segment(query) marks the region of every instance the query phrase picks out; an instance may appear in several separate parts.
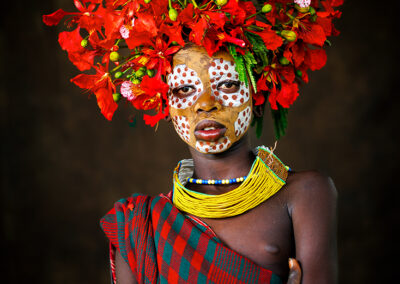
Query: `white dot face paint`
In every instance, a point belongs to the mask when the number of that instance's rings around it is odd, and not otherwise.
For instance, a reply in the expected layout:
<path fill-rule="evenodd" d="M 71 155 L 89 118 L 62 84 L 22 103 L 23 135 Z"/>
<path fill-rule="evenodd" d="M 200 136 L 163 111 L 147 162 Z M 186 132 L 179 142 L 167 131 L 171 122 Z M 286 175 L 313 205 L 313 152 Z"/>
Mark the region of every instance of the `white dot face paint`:
<path fill-rule="evenodd" d="M 189 143 L 190 139 L 190 131 L 189 133 L 190 126 L 187 117 L 183 116 L 174 116 L 172 119 L 175 129 L 178 134 L 185 142 Z"/>
<path fill-rule="evenodd" d="M 203 141 L 197 141 L 195 146 L 198 151 L 204 153 L 219 153 L 224 151 L 230 147 L 232 143 L 228 137 L 222 137 L 217 141 L 213 142 Z"/>
<path fill-rule="evenodd" d="M 212 92 L 212 94 L 216 100 L 220 102 L 223 106 L 230 107 L 236 107 L 240 106 L 245 103 L 250 99 L 250 91 L 244 82 L 240 82 L 240 87 L 237 92 L 229 93 L 224 92 L 218 89 L 219 85 L 225 82 L 236 82 L 239 80 L 239 76 L 235 69 L 235 65 L 233 61 L 228 61 L 221 58 L 219 59 L 215 59 L 213 60 L 209 69 L 209 73 Z"/>
<path fill-rule="evenodd" d="M 179 109 L 185 109 L 191 106 L 195 103 L 199 96 L 203 91 L 203 84 L 197 74 L 197 72 L 189 68 L 186 65 L 182 64 L 174 67 L 173 71 L 168 77 L 168 83 L 171 90 L 174 88 L 184 87 L 193 88 L 194 92 L 190 96 L 184 97 L 175 96 L 172 92 L 169 97 L 169 105 L 174 108 Z"/>
<path fill-rule="evenodd" d="M 236 120 L 234 125 L 235 129 L 235 135 L 237 136 L 241 136 L 248 128 L 250 124 L 251 120 L 251 115 L 252 115 L 250 106 L 248 107 L 242 111 L 238 114 L 237 120 Z"/>

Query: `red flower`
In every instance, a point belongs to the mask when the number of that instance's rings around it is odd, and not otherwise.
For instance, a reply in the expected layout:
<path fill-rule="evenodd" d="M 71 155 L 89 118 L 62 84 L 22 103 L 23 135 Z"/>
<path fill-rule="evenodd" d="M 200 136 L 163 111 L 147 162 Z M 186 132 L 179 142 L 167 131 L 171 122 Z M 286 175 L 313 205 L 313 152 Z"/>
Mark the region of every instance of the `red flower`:
<path fill-rule="evenodd" d="M 111 120 L 114 113 L 118 106 L 114 101 L 112 95 L 115 91 L 115 87 L 111 79 L 103 66 L 99 65 L 99 67 L 94 67 L 96 71 L 95 75 L 80 74 L 70 80 L 79 87 L 87 90 L 94 93 L 96 96 L 98 105 L 101 110 L 101 113 L 109 120 Z"/>
<path fill-rule="evenodd" d="M 277 35 L 275 31 L 273 30 L 272 30 L 271 26 L 263 23 L 259 21 L 256 21 L 257 27 L 261 27 L 265 30 L 261 31 L 249 31 L 256 34 L 260 36 L 264 42 L 267 49 L 271 50 L 275 50 L 280 47 L 283 43 L 283 41 L 281 37 Z"/>
<path fill-rule="evenodd" d="M 298 85 L 295 83 L 283 83 L 281 86 L 280 90 L 277 90 L 275 86 L 273 88 L 270 92 L 268 99 L 272 109 L 277 110 L 278 110 L 277 102 L 278 104 L 285 108 L 289 108 L 292 103 L 297 99 L 298 95 Z"/>
<path fill-rule="evenodd" d="M 74 5 L 80 12 L 66 12 L 60 9 L 53 13 L 48 15 L 43 15 L 43 22 L 47 25 L 57 25 L 63 17 L 68 15 L 72 15 L 74 16 L 70 19 L 71 23 L 78 23 L 79 26 L 88 30 L 88 31 L 99 30 L 101 29 L 102 22 L 102 18 L 97 15 L 95 11 L 97 6 L 101 2 L 100 0 L 90 1 L 85 1 L 74 0 Z M 87 6 L 83 5 L 87 3 L 92 3 Z"/>
<path fill-rule="evenodd" d="M 168 84 L 164 83 L 159 76 L 152 78 L 145 76 L 141 82 L 140 87 L 144 93 L 137 96 L 132 102 L 135 108 L 144 110 L 155 109 L 157 110 L 157 114 L 155 116 L 145 115 L 143 117 L 146 124 L 153 126 L 160 120 L 164 118 L 169 114 L 168 105 L 162 109 L 163 103 L 167 104 L 167 95 L 169 88 Z"/>
<path fill-rule="evenodd" d="M 146 47 L 142 49 L 143 56 L 138 57 L 136 61 L 147 67 L 147 69 L 153 69 L 157 67 L 161 74 L 158 75 L 164 75 L 171 72 L 171 66 L 170 64 L 171 60 L 171 56 L 177 52 L 182 46 L 174 46 L 170 47 L 159 37 L 157 37 L 154 44 L 153 42 L 150 47 Z"/>
<path fill-rule="evenodd" d="M 307 20 L 306 20 L 299 23 L 299 27 L 296 31 L 298 38 L 303 40 L 306 43 L 319 46 L 322 47 L 324 44 L 326 40 L 326 36 L 324 30 L 320 25 L 313 23 L 312 23 Z"/>
<path fill-rule="evenodd" d="M 275 63 L 270 66 L 268 66 L 264 69 L 263 74 L 257 83 L 257 88 L 260 92 L 255 95 L 256 105 L 260 104 L 265 101 L 259 97 L 262 95 L 261 91 L 268 91 L 269 95 L 268 100 L 270 104 L 272 109 L 276 110 L 278 109 L 277 102 L 284 108 L 289 108 L 291 104 L 295 101 L 298 96 L 298 86 L 295 80 L 295 76 L 293 67 L 289 66 L 282 66 L 276 63 Z"/>
<path fill-rule="evenodd" d="M 80 29 L 79 27 L 74 30 L 70 32 L 61 32 L 59 35 L 59 43 L 62 49 L 66 51 L 71 62 L 81 71 L 88 70 L 92 67 L 94 59 L 97 53 L 95 50 L 84 49 L 81 45 L 82 38 L 80 35 Z"/>

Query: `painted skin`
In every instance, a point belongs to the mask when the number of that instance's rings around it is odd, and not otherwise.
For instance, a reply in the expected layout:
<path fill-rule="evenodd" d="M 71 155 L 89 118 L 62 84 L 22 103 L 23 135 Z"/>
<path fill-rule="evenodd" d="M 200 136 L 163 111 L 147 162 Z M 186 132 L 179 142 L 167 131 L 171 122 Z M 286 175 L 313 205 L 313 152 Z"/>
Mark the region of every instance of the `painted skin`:
<path fill-rule="evenodd" d="M 250 88 L 244 83 L 239 81 L 239 77 L 232 57 L 227 52 L 219 52 L 210 58 L 204 49 L 195 45 L 189 48 L 181 50 L 173 58 L 173 71 L 168 77 L 168 83 L 170 87 L 169 101 L 171 118 L 178 135 L 191 147 L 202 153 L 218 153 L 226 151 L 236 142 L 242 138 L 249 128 L 252 117 L 252 102 Z"/>

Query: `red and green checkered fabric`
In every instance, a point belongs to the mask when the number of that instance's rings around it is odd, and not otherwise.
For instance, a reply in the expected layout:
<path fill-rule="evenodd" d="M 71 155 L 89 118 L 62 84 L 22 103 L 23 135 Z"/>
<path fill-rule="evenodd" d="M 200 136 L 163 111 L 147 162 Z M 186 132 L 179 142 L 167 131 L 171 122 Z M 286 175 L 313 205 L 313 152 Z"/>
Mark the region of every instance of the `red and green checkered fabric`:
<path fill-rule="evenodd" d="M 119 250 L 122 256 L 129 265 L 139 283 L 265 283 L 278 284 L 282 283 L 281 279 L 270 271 L 255 264 L 255 263 L 223 245 L 207 228 L 193 221 L 184 215 L 176 208 L 167 197 L 163 195 L 151 197 L 134 193 L 132 197 L 116 202 L 114 208 L 102 218 L 101 223 L 102 228 L 110 241 L 112 269 L 114 265 L 114 248 Z M 116 273 L 112 273 L 114 282 Z"/>

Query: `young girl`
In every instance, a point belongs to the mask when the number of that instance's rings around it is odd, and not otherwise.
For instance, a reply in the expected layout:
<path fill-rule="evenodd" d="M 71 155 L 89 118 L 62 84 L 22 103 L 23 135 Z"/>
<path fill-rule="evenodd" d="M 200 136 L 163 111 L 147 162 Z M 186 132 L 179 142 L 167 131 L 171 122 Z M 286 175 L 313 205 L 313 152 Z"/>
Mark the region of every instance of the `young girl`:
<path fill-rule="evenodd" d="M 145 122 L 153 126 L 169 115 L 178 134 L 189 147 L 192 158 L 179 162 L 173 174 L 173 185 L 166 185 L 165 193 L 152 197 L 139 194 L 118 201 L 100 222 L 110 242 L 110 256 L 113 282 L 122 283 L 300 283 L 335 283 L 337 275 L 336 252 L 336 190 L 331 180 L 315 171 L 295 172 L 276 157 L 273 149 L 262 146 L 251 149 L 246 135 L 253 120 L 259 133 L 261 111 L 267 100 L 271 108 L 278 140 L 285 132 L 287 110 L 298 96 L 298 81 L 308 82 L 307 71 L 321 69 L 326 61 L 325 45 L 328 36 L 338 34 L 331 21 L 341 15 L 335 8 L 342 4 L 343 0 L 270 0 L 257 9 L 252 1 L 226 0 L 169 0 L 74 0 L 78 13 L 69 13 L 59 10 L 42 18 L 47 25 L 55 25 L 65 16 L 70 16 L 67 27 L 74 30 L 60 33 L 59 41 L 71 60 L 81 71 L 94 69 L 96 74 L 80 74 L 70 81 L 95 94 L 102 114 L 110 120 L 122 96 L 136 108 L 142 110 L 156 109 L 156 116 L 144 115 Z M 127 52 L 119 51 L 126 46 Z"/>
<path fill-rule="evenodd" d="M 173 56 L 173 70 L 169 77 L 169 87 L 170 115 L 177 133 L 189 147 L 193 159 L 181 161 L 174 173 L 173 190 L 169 194 L 152 197 L 138 195 L 119 201 L 102 221 L 103 228 L 111 242 L 112 250 L 116 255 L 116 278 L 119 283 L 145 282 L 147 278 L 164 280 L 169 283 L 180 282 L 207 282 L 280 283 L 288 279 L 288 258 L 296 258 L 301 264 L 303 275 L 303 283 L 336 283 L 336 236 L 335 227 L 336 191 L 330 179 L 316 172 L 291 172 L 268 148 L 262 147 L 252 150 L 249 145 L 246 133 L 250 125 L 253 106 L 249 88 L 239 80 L 233 59 L 227 52 L 217 52 L 211 58 L 203 48 L 189 45 Z"/>

